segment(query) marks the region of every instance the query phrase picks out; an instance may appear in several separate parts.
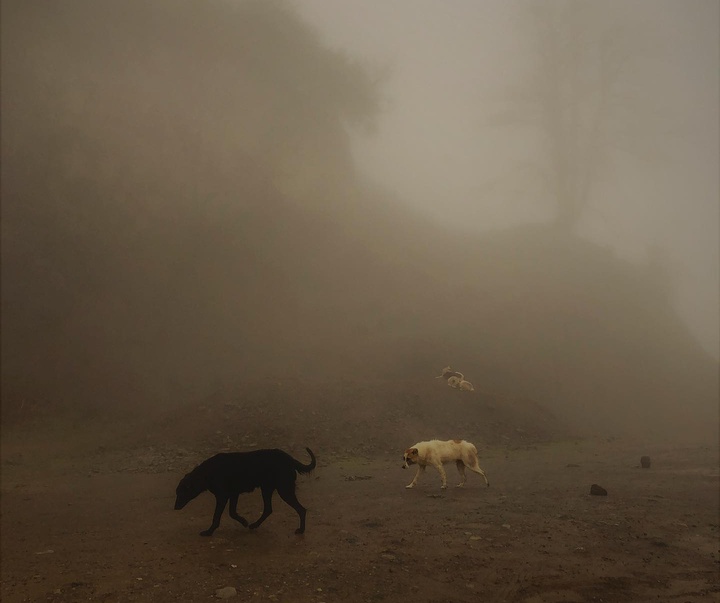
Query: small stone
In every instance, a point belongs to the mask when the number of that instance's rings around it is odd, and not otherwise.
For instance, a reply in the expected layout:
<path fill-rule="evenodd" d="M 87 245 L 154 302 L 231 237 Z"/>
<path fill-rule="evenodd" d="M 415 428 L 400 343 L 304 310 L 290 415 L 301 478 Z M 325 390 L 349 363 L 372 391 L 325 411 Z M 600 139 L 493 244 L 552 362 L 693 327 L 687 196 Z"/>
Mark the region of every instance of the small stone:
<path fill-rule="evenodd" d="M 237 590 L 233 587 L 226 587 L 216 590 L 215 597 L 221 599 L 225 599 L 233 597 L 237 595 Z"/>
<path fill-rule="evenodd" d="M 597 484 L 592 484 L 590 490 L 590 494 L 592 495 L 603 496 L 607 496 L 608 493 L 607 490 Z"/>

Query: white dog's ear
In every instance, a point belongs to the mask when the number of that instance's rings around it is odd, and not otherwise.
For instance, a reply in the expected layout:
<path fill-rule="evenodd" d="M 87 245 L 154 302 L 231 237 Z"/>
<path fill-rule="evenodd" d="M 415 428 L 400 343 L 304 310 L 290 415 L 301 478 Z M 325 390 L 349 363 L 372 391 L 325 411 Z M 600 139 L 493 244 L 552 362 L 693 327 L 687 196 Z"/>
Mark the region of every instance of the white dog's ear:
<path fill-rule="evenodd" d="M 410 448 L 410 453 L 413 454 L 418 454 L 419 452 L 417 448 L 412 448 L 411 450 Z"/>

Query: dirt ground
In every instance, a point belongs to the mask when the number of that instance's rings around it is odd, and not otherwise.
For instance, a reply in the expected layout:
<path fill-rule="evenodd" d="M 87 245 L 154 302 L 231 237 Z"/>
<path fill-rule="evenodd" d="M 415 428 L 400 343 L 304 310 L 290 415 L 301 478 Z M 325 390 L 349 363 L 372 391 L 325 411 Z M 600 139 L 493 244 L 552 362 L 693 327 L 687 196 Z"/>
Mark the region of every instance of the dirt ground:
<path fill-rule="evenodd" d="M 719 455 L 715 446 L 668 446 L 610 437 L 575 438 L 538 407 L 481 396 L 458 398 L 459 393 L 379 392 L 375 387 L 356 388 L 344 384 L 303 392 L 292 408 L 284 404 L 287 392 L 222 393 L 207 402 L 145 419 L 84 417 L 20 422 L 3 428 L 2 470 L 1 599 L 6 603 L 31 601 L 188 602 L 216 600 L 216 590 L 233 586 L 238 593 L 230 601 L 314 603 L 519 601 L 524 603 L 673 601 L 699 603 L 720 601 Z M 250 532 L 225 515 L 213 538 L 198 535 L 210 522 L 215 499 L 206 492 L 181 511 L 173 511 L 174 490 L 180 477 L 213 452 L 279 446 L 307 463 L 306 445 L 319 457 L 316 472 L 298 479 L 298 498 L 308 509 L 306 534 L 294 535 L 298 516 L 276 496 L 273 515 L 258 529 Z M 491 486 L 486 488 L 481 477 L 469 472 L 466 488 L 455 488 L 456 469 L 448 466 L 449 488 L 441 491 L 437 473 L 429 468 L 412 491 L 405 488 L 414 473 L 401 469 L 402 450 L 416 441 L 436 437 L 464 437 L 476 443 Z M 239 512 L 252 521 L 262 512 L 259 492 L 240 498 Z M 339 399 L 340 387 L 347 405 L 328 411 L 327 402 Z M 608 496 L 589 496 L 593 482 L 607 488 Z M 652 458 L 650 469 L 639 468 L 641 454 Z M 420 429 L 421 422 L 435 419 L 437 427 Z"/>

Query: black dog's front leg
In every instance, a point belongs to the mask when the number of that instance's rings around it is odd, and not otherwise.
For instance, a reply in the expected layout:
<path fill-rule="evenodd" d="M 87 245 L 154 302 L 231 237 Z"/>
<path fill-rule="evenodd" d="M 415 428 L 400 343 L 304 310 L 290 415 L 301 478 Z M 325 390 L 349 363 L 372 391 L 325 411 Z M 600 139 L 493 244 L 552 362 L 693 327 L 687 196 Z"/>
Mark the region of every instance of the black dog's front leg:
<path fill-rule="evenodd" d="M 211 536 L 215 530 L 219 527 L 220 521 L 221 516 L 223 512 L 228 501 L 228 496 L 221 496 L 216 494 L 216 505 L 213 517 L 212 525 L 208 529 L 201 532 L 200 533 L 201 536 Z"/>
<path fill-rule="evenodd" d="M 230 517 L 241 523 L 244 527 L 248 527 L 248 523 L 246 519 L 237 513 L 237 507 L 239 495 L 234 493 L 230 498 L 229 513 Z"/>

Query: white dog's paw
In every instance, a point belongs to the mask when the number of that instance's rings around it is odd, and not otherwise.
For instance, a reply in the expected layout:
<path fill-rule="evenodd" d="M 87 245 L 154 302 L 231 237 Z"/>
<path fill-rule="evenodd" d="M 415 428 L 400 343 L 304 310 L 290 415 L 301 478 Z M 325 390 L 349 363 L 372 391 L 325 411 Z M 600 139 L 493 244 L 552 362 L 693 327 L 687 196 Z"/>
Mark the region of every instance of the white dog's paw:
<path fill-rule="evenodd" d="M 443 484 L 441 487 L 441 489 L 447 489 L 447 484 Z"/>
<path fill-rule="evenodd" d="M 462 488 L 464 487 L 464 483 L 460 483 L 455 487 Z"/>
<path fill-rule="evenodd" d="M 412 484 L 410 484 L 404 487 L 407 489 L 410 489 L 414 487 L 414 484 L 410 483 Z"/>

